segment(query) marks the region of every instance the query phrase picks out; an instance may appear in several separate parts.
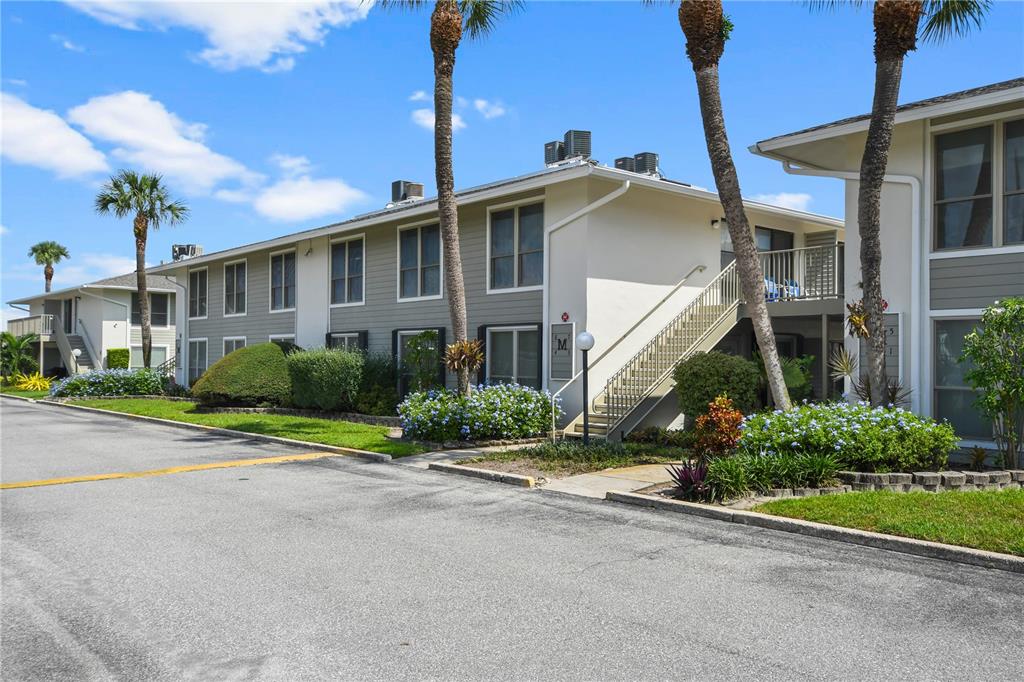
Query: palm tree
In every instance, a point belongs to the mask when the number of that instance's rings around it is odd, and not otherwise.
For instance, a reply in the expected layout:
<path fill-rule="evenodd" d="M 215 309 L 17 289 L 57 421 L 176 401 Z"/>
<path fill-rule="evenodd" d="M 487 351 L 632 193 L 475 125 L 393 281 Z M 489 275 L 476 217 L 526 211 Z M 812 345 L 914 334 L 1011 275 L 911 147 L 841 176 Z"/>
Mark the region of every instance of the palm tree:
<path fill-rule="evenodd" d="M 858 222 L 863 297 L 868 334 L 868 375 L 872 405 L 884 405 L 888 400 L 888 383 L 885 370 L 885 339 L 881 279 L 880 200 L 891 142 L 904 62 L 907 53 L 916 49 L 918 39 L 941 42 L 951 37 L 963 35 L 973 27 L 978 27 L 991 4 L 990 0 L 877 0 L 872 8 L 875 37 L 874 50 L 876 70 L 871 116 L 859 173 Z M 814 3 L 828 8 L 843 3 L 833 2 Z M 854 0 L 853 5 L 863 4 Z"/>
<path fill-rule="evenodd" d="M 780 409 L 789 409 L 791 404 L 778 355 L 775 339 L 765 299 L 764 277 L 754 238 L 745 213 L 739 182 L 726 132 L 719 87 L 718 65 L 733 24 L 724 14 L 721 0 L 681 0 L 678 12 L 679 22 L 686 39 L 686 51 L 695 73 L 706 143 L 718 194 L 726 217 L 729 233 L 732 240 L 740 282 L 764 365 L 768 384 L 776 406 Z"/>
<path fill-rule="evenodd" d="M 434 103 L 435 119 L 434 132 L 435 174 L 438 197 L 438 210 L 444 257 L 445 284 L 455 344 L 468 340 L 466 295 L 461 262 L 457 208 L 454 184 L 452 150 L 453 75 L 456 55 L 464 30 L 472 38 L 480 38 L 492 32 L 498 19 L 523 7 L 521 0 L 436 0 L 431 16 L 430 29 L 430 41 L 434 63 Z M 380 0 L 379 5 L 384 8 L 418 9 L 428 4 L 426 0 Z M 457 372 L 459 392 L 465 396 L 469 393 L 469 370 L 464 364 Z"/>
<path fill-rule="evenodd" d="M 58 263 L 62 260 L 70 257 L 69 251 L 66 247 L 55 241 L 42 241 L 29 248 L 28 256 L 33 258 L 36 264 L 44 267 L 45 288 L 45 292 L 50 293 L 52 286 L 52 281 L 54 274 L 54 265 Z"/>
<path fill-rule="evenodd" d="M 118 218 L 133 217 L 136 257 L 137 284 L 142 332 L 143 363 L 145 368 L 151 368 L 151 322 L 146 277 L 145 254 L 149 228 L 158 229 L 163 223 L 172 226 L 187 219 L 189 210 L 184 203 L 171 200 L 160 175 L 140 174 L 130 170 L 122 170 L 105 183 L 95 199 L 95 210 L 101 214 L 112 214 Z"/>
<path fill-rule="evenodd" d="M 17 336 L 8 331 L 0 332 L 0 374 L 7 377 L 19 374 L 28 374 L 39 370 L 38 364 L 34 357 L 32 345 L 38 341 L 39 337 L 33 333 Z"/>

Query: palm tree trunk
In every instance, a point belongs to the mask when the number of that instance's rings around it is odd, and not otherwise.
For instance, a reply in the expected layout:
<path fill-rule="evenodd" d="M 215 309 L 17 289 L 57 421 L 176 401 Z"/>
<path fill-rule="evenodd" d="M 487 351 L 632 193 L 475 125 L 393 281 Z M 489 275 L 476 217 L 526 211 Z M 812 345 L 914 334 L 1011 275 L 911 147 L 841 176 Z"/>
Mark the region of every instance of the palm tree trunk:
<path fill-rule="evenodd" d="M 881 277 L 880 208 L 881 194 L 886 170 L 901 79 L 903 57 L 877 61 L 872 113 L 860 169 L 858 200 L 858 224 L 863 297 L 868 333 L 868 375 L 871 405 L 884 405 L 888 400 L 885 354 L 884 316 Z"/>
<path fill-rule="evenodd" d="M 134 221 L 134 230 L 136 250 L 137 280 L 137 286 L 140 311 L 143 360 L 143 366 L 148 370 L 151 366 L 151 329 L 150 310 L 147 287 L 145 259 L 148 225 L 147 219 L 141 215 L 137 215 Z"/>
<path fill-rule="evenodd" d="M 768 383 L 776 406 L 780 409 L 790 409 L 791 403 L 778 356 L 775 338 L 765 299 L 764 278 L 759 255 L 744 209 L 740 187 L 726 132 L 720 94 L 717 64 L 709 64 L 695 70 L 700 106 L 708 152 L 719 197 L 725 213 L 747 310 L 750 316 L 759 349 L 764 361 Z"/>
<path fill-rule="evenodd" d="M 438 194 L 438 209 L 444 259 L 444 281 L 455 342 L 468 340 L 466 297 L 461 260 L 457 208 L 454 189 L 452 141 L 453 75 L 456 50 L 461 39 L 462 19 L 457 4 L 448 0 L 438 0 L 431 17 L 431 44 L 434 60 L 435 87 L 434 92 L 435 126 L 435 175 Z M 467 367 L 458 371 L 458 389 L 461 394 L 469 395 L 469 373 Z"/>
<path fill-rule="evenodd" d="M 52 285 L 52 281 L 54 274 L 54 269 L 52 265 L 48 264 L 44 267 L 45 288 L 45 292 L 47 293 L 51 292 Z"/>

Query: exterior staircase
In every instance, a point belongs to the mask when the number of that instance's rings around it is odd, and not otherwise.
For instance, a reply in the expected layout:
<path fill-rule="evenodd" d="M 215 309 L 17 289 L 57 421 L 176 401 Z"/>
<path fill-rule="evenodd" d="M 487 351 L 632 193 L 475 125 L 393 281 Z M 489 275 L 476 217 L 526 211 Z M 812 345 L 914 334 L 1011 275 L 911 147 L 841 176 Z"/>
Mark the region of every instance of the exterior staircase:
<path fill-rule="evenodd" d="M 65 358 L 65 362 L 70 371 L 74 371 L 75 362 L 73 355 L 73 350 L 80 350 L 81 354 L 77 359 L 78 374 L 90 371 L 95 368 L 95 365 L 84 339 L 79 335 L 67 335 L 68 344 L 72 352 L 72 358 Z"/>
<path fill-rule="evenodd" d="M 742 291 L 734 261 L 725 268 L 674 318 L 616 372 L 608 379 L 603 390 L 597 395 L 589 406 L 588 418 L 591 438 L 606 439 L 621 431 L 626 432 L 641 422 L 674 387 L 673 370 L 679 362 L 696 353 L 711 350 L 738 322 Z M 563 432 L 567 437 L 578 437 L 583 435 L 583 417 L 581 413 Z"/>

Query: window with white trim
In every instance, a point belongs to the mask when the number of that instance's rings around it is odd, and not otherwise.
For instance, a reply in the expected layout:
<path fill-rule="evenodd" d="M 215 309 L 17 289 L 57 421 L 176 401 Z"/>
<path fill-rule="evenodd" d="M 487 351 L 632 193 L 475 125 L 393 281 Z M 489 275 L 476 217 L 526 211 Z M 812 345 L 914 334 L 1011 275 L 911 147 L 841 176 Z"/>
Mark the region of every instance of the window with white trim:
<path fill-rule="evenodd" d="M 204 267 L 202 270 L 189 271 L 189 284 L 188 288 L 189 296 L 189 318 L 205 318 L 207 314 L 208 282 L 208 270 Z"/>
<path fill-rule="evenodd" d="M 331 246 L 331 305 L 339 305 L 361 303 L 364 297 L 364 240 L 362 236 L 357 238 L 335 242 Z"/>
<path fill-rule="evenodd" d="M 168 348 L 163 346 L 154 346 L 151 346 L 151 367 L 155 368 L 164 364 L 168 358 Z M 130 351 L 130 368 L 144 368 L 143 350 L 142 345 L 131 346 Z"/>
<path fill-rule="evenodd" d="M 935 141 L 935 250 L 970 247 L 991 246 L 993 242 L 993 165 L 992 160 L 993 126 L 975 128 L 937 135 Z"/>
<path fill-rule="evenodd" d="M 540 389 L 540 352 L 539 329 L 535 326 L 524 327 L 492 328 L 487 329 L 486 356 L 487 378 L 488 383 L 514 383 Z"/>
<path fill-rule="evenodd" d="M 296 295 L 296 255 L 295 251 L 273 254 L 270 259 L 271 281 L 271 299 L 270 308 L 275 311 L 290 310 L 295 309 Z"/>
<path fill-rule="evenodd" d="M 1006 123 L 1004 127 L 1003 192 L 1003 243 L 1007 245 L 1024 243 L 1024 118 Z"/>
<path fill-rule="evenodd" d="M 970 362 L 960 363 L 965 337 L 979 325 L 979 320 L 974 319 L 935 320 L 934 387 L 934 401 L 933 416 L 939 420 L 946 419 L 952 424 L 957 434 L 962 438 L 988 440 L 992 438 L 991 424 L 974 405 L 976 391 L 968 385 L 964 376 L 971 366 Z"/>
<path fill-rule="evenodd" d="M 207 368 L 208 356 L 208 348 L 206 339 L 189 339 L 188 366 L 188 381 L 190 386 L 196 380 L 204 374 Z"/>
<path fill-rule="evenodd" d="M 228 354 L 246 346 L 246 337 L 227 337 L 223 339 L 223 355 L 228 355 Z"/>
<path fill-rule="evenodd" d="M 154 327 L 165 327 L 169 326 L 169 294 L 163 293 L 149 293 L 150 309 L 150 324 Z M 140 299 L 137 292 L 131 292 L 131 325 L 141 325 L 141 316 Z"/>
<path fill-rule="evenodd" d="M 246 261 L 241 261 L 224 265 L 224 315 L 244 315 L 246 311 Z"/>
<path fill-rule="evenodd" d="M 440 226 L 435 224 L 431 225 L 406 228 L 399 232 L 399 299 L 409 299 L 440 295 L 441 287 L 441 259 Z"/>
<path fill-rule="evenodd" d="M 360 337 L 358 332 L 350 333 L 332 333 L 330 336 L 330 348 L 347 350 L 348 351 L 361 350 Z"/>
<path fill-rule="evenodd" d="M 490 212 L 490 224 L 489 285 L 492 290 L 523 287 L 538 286 L 543 283 L 544 234 L 543 203 L 537 203 Z"/>

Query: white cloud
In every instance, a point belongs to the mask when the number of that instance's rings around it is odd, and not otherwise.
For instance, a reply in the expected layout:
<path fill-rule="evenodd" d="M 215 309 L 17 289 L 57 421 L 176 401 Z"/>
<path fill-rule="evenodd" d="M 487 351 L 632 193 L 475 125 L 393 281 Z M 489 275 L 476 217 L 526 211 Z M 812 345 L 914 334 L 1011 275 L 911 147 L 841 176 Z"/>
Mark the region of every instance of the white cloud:
<path fill-rule="evenodd" d="M 73 42 L 69 39 L 59 34 L 51 34 L 50 37 L 51 41 L 60 44 L 64 49 L 75 52 L 86 52 L 85 48 Z"/>
<path fill-rule="evenodd" d="M 485 99 L 474 99 L 474 106 L 477 111 L 482 114 L 485 119 L 490 119 L 500 117 L 506 113 L 506 109 L 503 104 L 497 101 L 489 101 Z"/>
<path fill-rule="evenodd" d="M 417 125 L 429 130 L 433 130 L 436 118 L 434 111 L 430 109 L 423 108 L 414 110 L 411 114 L 412 121 Z M 462 117 L 458 114 L 452 113 L 452 126 L 453 132 L 466 128 L 466 124 Z"/>
<path fill-rule="evenodd" d="M 812 195 L 805 193 L 791 193 L 783 192 L 774 194 L 761 194 L 755 195 L 750 198 L 754 201 L 777 206 L 784 208 L 802 211 L 807 211 L 812 200 Z"/>
<path fill-rule="evenodd" d="M 428 95 L 425 90 L 417 90 L 408 97 L 409 101 L 428 101 L 431 99 Z"/>
<path fill-rule="evenodd" d="M 270 160 L 278 166 L 286 177 L 293 177 L 303 175 L 308 175 L 313 168 L 308 158 L 304 156 L 295 156 L 277 153 L 271 156 Z"/>
<path fill-rule="evenodd" d="M 130 30 L 159 29 L 182 27 L 204 34 L 209 46 L 198 54 L 199 59 L 220 70 L 231 71 L 243 68 L 258 68 L 266 72 L 287 71 L 294 67 L 294 55 L 305 52 L 309 44 L 322 44 L 329 30 L 336 27 L 345 27 L 366 17 L 373 3 L 356 0 L 258 3 L 234 1 L 224 2 L 186 2 L 102 0 L 65 0 L 71 5 L 102 22 Z"/>
<path fill-rule="evenodd" d="M 283 179 L 274 184 L 259 191 L 253 202 L 253 206 L 261 215 L 276 220 L 299 221 L 330 214 L 342 213 L 349 207 L 366 199 L 366 193 L 350 186 L 340 179 L 314 179 L 307 176 Z"/>
<path fill-rule="evenodd" d="M 13 162 L 50 170 L 63 178 L 82 176 L 109 170 L 104 154 L 97 150 L 88 139 L 70 127 L 62 118 L 52 111 L 35 108 L 16 96 L 2 92 L 0 99 L 2 114 L 2 155 Z"/>
<path fill-rule="evenodd" d="M 133 91 L 95 97 L 69 111 L 68 118 L 91 136 L 117 145 L 112 152 L 113 156 L 134 166 L 162 174 L 191 194 L 207 194 L 220 182 L 232 180 L 248 184 L 256 183 L 261 179 L 236 160 L 215 152 L 203 143 L 206 125 L 185 122 L 147 94 Z"/>
<path fill-rule="evenodd" d="M 460 109 L 464 109 L 469 103 L 467 99 L 458 95 L 454 100 L 455 107 Z"/>
<path fill-rule="evenodd" d="M 10 78 L 6 80 L 11 84 L 20 87 L 24 87 L 28 85 L 27 80 L 14 78 Z"/>
<path fill-rule="evenodd" d="M 56 265 L 53 283 L 55 289 L 80 285 L 100 279 L 135 272 L 135 258 L 107 253 L 88 252 L 79 254 L 74 252 L 71 258 Z M 26 260 L 7 269 L 4 274 L 5 278 L 26 281 L 38 280 L 39 290 L 43 291 L 44 283 L 43 268 L 30 260 Z"/>
<path fill-rule="evenodd" d="M 0 236 L 6 235 L 10 233 L 10 230 L 4 225 L 0 224 Z"/>

